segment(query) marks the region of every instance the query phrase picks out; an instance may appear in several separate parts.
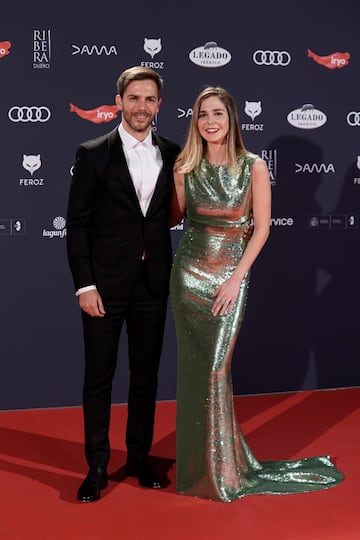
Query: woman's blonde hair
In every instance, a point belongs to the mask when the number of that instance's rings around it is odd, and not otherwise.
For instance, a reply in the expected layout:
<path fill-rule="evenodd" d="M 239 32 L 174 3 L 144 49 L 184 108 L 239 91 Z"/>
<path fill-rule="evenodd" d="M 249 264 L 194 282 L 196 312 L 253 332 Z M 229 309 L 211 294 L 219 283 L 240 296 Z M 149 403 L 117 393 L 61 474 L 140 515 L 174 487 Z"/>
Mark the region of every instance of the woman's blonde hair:
<path fill-rule="evenodd" d="M 198 125 L 199 114 L 202 102 L 206 99 L 214 96 L 219 98 L 226 108 L 229 116 L 229 131 L 227 137 L 227 151 L 230 167 L 236 169 L 238 155 L 246 150 L 242 139 L 236 106 L 233 98 L 223 87 L 207 87 L 200 93 L 195 102 L 193 109 L 193 113 L 189 128 L 187 139 L 183 149 L 179 155 L 176 164 L 177 171 L 181 173 L 188 173 L 194 170 L 200 163 L 206 148 L 206 142 L 201 136 L 199 132 Z"/>

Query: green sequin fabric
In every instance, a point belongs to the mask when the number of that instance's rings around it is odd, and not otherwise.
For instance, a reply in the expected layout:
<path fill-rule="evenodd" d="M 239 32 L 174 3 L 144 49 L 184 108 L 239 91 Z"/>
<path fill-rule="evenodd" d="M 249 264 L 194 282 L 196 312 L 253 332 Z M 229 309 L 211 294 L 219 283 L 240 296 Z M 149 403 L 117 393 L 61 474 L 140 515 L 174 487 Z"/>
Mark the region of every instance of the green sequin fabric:
<path fill-rule="evenodd" d="M 291 494 L 324 489 L 337 484 L 344 478 L 327 456 L 308 458 L 295 461 L 257 461 L 246 441 L 237 422 L 233 404 L 231 364 L 234 349 L 244 315 L 250 278 L 250 271 L 242 282 L 237 301 L 231 314 L 213 317 L 211 310 L 214 300 L 212 296 L 217 287 L 232 274 L 246 247 L 247 241 L 243 234 L 252 219 L 251 167 L 258 156 L 245 152 L 238 160 L 238 169 L 235 173 L 226 166 L 213 166 L 205 158 L 193 173 L 185 175 L 185 190 L 187 213 L 187 225 L 176 254 L 170 280 L 171 300 L 176 327 L 178 347 L 177 398 L 177 491 L 183 494 L 225 502 L 229 502 L 249 494 Z M 255 362 L 256 358 L 249 359 L 239 358 L 240 362 Z"/>

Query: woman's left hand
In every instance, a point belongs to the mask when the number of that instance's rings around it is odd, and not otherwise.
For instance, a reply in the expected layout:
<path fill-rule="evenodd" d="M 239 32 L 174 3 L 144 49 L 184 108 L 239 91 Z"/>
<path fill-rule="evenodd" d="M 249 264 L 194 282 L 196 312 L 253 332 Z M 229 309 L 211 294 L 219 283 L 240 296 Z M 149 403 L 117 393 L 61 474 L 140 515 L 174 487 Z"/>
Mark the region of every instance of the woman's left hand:
<path fill-rule="evenodd" d="M 236 301 L 238 297 L 240 288 L 241 280 L 237 277 L 232 276 L 221 285 L 217 289 L 212 296 L 216 298 L 213 306 L 211 311 L 214 316 L 218 315 L 224 315 L 232 312 Z"/>

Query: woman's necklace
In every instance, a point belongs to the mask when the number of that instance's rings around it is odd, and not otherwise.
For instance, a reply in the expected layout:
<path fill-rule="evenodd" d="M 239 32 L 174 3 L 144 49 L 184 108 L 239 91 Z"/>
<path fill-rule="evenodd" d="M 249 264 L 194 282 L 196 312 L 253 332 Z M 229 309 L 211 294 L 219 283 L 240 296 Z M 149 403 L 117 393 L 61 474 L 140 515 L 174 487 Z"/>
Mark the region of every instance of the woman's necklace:
<path fill-rule="evenodd" d="M 214 158 L 211 159 L 208 155 L 205 155 L 205 157 L 209 164 L 213 166 L 221 166 L 228 165 L 229 161 L 227 157 L 220 158 L 220 157 L 216 159 Z"/>

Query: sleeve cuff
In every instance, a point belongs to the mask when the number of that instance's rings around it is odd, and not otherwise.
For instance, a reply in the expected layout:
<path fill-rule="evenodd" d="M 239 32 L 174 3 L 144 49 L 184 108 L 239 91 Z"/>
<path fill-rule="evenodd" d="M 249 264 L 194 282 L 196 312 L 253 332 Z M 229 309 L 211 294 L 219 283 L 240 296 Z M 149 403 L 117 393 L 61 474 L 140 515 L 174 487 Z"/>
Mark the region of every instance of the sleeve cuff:
<path fill-rule="evenodd" d="M 90 285 L 78 289 L 75 294 L 78 296 L 83 293 L 87 292 L 91 290 L 96 290 L 96 286 L 94 285 Z"/>

